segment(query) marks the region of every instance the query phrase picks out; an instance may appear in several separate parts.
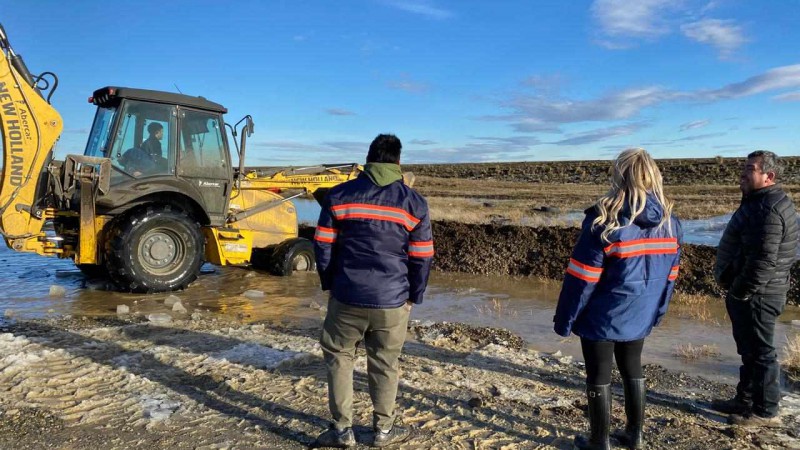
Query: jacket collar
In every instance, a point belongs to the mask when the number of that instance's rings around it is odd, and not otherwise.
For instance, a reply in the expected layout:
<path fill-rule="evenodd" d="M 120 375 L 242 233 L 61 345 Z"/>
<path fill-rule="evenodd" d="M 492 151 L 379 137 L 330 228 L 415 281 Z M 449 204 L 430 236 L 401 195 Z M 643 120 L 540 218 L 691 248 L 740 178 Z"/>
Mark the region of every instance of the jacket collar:
<path fill-rule="evenodd" d="M 780 183 L 776 183 L 776 184 L 759 189 L 747 195 L 743 195 L 743 200 L 749 200 L 759 198 L 771 192 L 782 189 L 782 185 Z"/>

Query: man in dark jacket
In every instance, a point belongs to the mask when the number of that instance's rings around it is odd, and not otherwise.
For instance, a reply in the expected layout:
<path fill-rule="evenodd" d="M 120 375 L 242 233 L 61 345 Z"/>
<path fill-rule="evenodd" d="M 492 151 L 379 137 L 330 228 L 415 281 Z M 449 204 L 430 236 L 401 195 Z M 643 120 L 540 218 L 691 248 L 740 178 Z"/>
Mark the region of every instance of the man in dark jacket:
<path fill-rule="evenodd" d="M 780 395 L 779 375 L 780 369 L 773 340 L 776 319 L 783 311 L 789 286 L 790 270 L 797 256 L 799 226 L 794 204 L 777 182 L 782 172 L 782 166 L 777 155 L 768 151 L 757 151 L 749 154 L 739 183 L 743 194 L 741 203 L 725 230 L 718 249 L 714 273 L 716 281 L 727 291 L 726 306 L 732 323 L 733 335 L 742 362 L 736 396 L 729 400 L 717 400 L 711 405 L 717 410 L 731 414 L 729 422 L 745 426 L 776 426 L 781 424 L 778 416 Z"/>
<path fill-rule="evenodd" d="M 408 429 L 394 424 L 394 411 L 398 386 L 398 361 L 406 335 L 411 305 L 422 303 L 434 252 L 431 228 L 426 200 L 403 182 L 400 161 L 401 143 L 397 136 L 381 134 L 370 145 L 364 172 L 356 179 L 339 185 L 330 190 L 323 203 L 314 240 L 317 267 L 323 289 L 331 293 L 321 341 L 328 377 L 329 405 L 333 418 L 331 428 L 319 436 L 316 446 L 350 447 L 356 443 L 352 429 L 353 369 L 356 347 L 362 339 L 366 349 L 369 392 L 373 405 L 374 447 L 381 447 L 403 441 L 411 434 Z"/>

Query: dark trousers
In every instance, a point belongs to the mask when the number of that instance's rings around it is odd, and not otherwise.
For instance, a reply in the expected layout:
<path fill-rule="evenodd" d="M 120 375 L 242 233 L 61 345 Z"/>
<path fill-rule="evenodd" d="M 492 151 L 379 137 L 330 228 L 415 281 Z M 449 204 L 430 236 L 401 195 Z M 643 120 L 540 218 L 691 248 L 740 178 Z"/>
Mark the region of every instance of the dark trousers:
<path fill-rule="evenodd" d="M 765 297 L 755 296 L 749 301 L 742 301 L 726 298 L 726 307 L 732 323 L 733 336 L 737 347 L 737 352 L 741 357 L 740 378 L 737 388 L 737 396 L 744 402 L 752 402 L 754 414 L 764 417 L 772 417 L 778 414 L 780 395 L 780 385 L 779 381 L 780 367 L 778 362 L 776 349 L 773 343 L 776 319 L 782 312 L 785 305 L 785 298 Z"/>
<path fill-rule="evenodd" d="M 586 367 L 587 385 L 601 385 L 610 384 L 612 363 L 612 356 L 616 358 L 618 368 L 623 379 L 639 379 L 644 377 L 641 364 L 641 356 L 644 339 L 626 342 L 598 341 L 593 341 L 581 338 L 581 345 Z"/>

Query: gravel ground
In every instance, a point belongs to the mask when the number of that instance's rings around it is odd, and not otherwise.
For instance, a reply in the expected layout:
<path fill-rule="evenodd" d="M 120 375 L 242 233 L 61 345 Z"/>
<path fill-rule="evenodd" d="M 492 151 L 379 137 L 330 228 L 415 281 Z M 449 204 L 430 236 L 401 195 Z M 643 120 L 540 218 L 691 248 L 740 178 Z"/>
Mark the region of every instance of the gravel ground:
<path fill-rule="evenodd" d="M 0 325 L 0 448 L 125 449 L 175 448 L 180 449 L 305 449 L 327 425 L 326 379 L 317 343 L 318 324 L 300 329 L 261 324 L 246 324 L 205 316 L 156 326 L 136 317 L 107 320 L 62 318 L 36 321 L 12 321 Z M 582 365 L 559 354 L 541 354 L 526 349 L 519 338 L 503 330 L 453 324 L 413 323 L 401 363 L 403 372 L 399 400 L 399 421 L 414 428 L 412 439 L 396 448 L 491 449 L 571 448 L 572 437 L 586 428 Z M 706 409 L 711 397 L 732 395 L 733 387 L 647 365 L 649 391 L 646 430 L 652 448 L 685 449 L 800 448 L 800 395 L 786 394 L 781 429 L 755 430 L 726 426 L 724 418 Z M 365 387 L 366 356 L 359 354 L 356 364 L 355 419 L 360 449 L 370 440 L 370 403 Z M 621 386 L 614 385 L 614 428 L 624 427 Z"/>

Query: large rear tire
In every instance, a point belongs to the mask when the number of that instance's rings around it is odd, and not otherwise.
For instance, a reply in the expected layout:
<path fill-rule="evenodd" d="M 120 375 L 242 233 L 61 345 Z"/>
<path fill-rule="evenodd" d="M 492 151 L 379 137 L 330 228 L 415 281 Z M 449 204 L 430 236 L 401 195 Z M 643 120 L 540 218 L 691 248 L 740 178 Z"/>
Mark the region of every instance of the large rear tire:
<path fill-rule="evenodd" d="M 106 251 L 106 266 L 111 280 L 122 290 L 134 292 L 159 292 L 183 289 L 197 278 L 203 261 L 204 251 L 204 239 L 200 230 L 200 225 L 183 211 L 167 205 L 152 205 L 138 208 L 114 221 L 111 227 L 109 244 Z"/>

